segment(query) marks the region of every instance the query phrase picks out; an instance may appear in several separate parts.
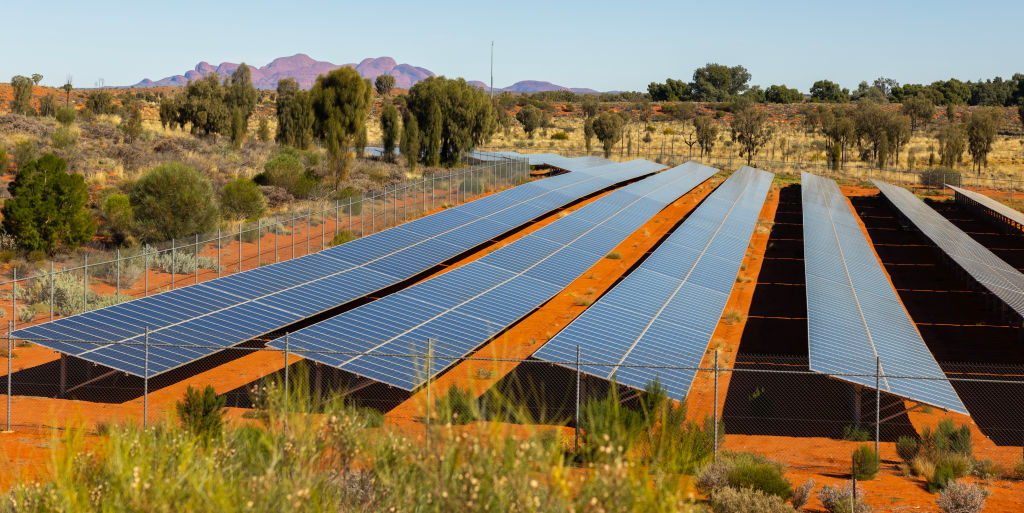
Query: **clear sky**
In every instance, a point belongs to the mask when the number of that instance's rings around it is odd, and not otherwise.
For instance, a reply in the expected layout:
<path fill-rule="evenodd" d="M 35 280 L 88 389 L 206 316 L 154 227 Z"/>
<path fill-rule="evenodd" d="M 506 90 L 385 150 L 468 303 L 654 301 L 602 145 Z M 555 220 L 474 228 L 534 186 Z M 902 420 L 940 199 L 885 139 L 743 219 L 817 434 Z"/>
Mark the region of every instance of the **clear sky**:
<path fill-rule="evenodd" d="M 855 2 L 802 1 L 782 2 L 602 1 L 577 2 L 553 1 L 456 2 L 450 0 L 362 2 L 322 1 L 178 1 L 162 2 L 106 0 L 82 1 L 7 1 L 0 11 L 0 82 L 16 74 L 42 73 L 46 85 L 60 85 L 69 73 L 77 87 L 92 87 L 101 77 L 107 85 L 130 85 L 144 78 L 158 79 L 190 70 L 199 62 L 243 61 L 260 67 L 275 58 L 300 53 L 339 64 L 384 55 L 443 74 L 488 82 L 490 41 L 495 40 L 495 86 L 502 87 L 520 80 L 543 80 L 570 87 L 588 87 L 600 90 L 645 90 L 648 83 L 669 77 L 690 80 L 694 69 L 708 62 L 745 65 L 758 85 L 783 83 L 805 92 L 816 79 L 827 78 L 854 89 L 858 82 L 886 75 L 902 83 L 925 82 L 954 77 L 966 80 L 1024 73 L 1021 33 L 1024 5 L 1022 1 L 862 0 Z"/>

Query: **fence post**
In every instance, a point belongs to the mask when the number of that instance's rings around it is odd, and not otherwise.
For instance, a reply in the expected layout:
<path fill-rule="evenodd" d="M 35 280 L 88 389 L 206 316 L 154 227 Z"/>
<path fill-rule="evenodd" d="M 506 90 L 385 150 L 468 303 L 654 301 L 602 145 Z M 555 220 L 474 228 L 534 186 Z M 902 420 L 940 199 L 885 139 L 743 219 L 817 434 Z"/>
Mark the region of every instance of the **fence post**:
<path fill-rule="evenodd" d="M 293 213 L 291 221 L 291 233 L 290 237 L 291 249 L 291 258 L 294 259 L 295 257 L 295 236 L 296 238 L 295 229 L 295 217 Z"/>
<path fill-rule="evenodd" d="M 852 455 L 851 457 L 851 478 L 852 482 L 851 491 L 850 507 L 850 511 L 856 511 L 855 507 L 857 491 L 856 490 L 857 483 L 856 470 L 855 464 Z"/>
<path fill-rule="evenodd" d="M 199 284 L 199 268 L 200 270 L 199 261 L 199 245 L 198 232 L 194 234 L 194 251 L 195 267 L 195 271 L 194 284 Z"/>
<path fill-rule="evenodd" d="M 11 411 L 12 403 L 11 398 L 13 394 L 12 387 L 12 361 L 14 356 L 13 353 L 13 320 L 9 321 L 7 347 L 8 351 L 7 360 L 7 408 L 6 431 L 11 433 L 12 429 L 11 417 L 12 419 Z"/>
<path fill-rule="evenodd" d="M 217 270 L 218 278 L 221 277 L 221 268 L 222 246 L 222 232 L 220 227 L 218 227 L 217 244 Z"/>
<path fill-rule="evenodd" d="M 425 438 L 428 451 L 430 450 L 430 420 L 431 416 L 430 409 L 432 399 L 431 396 L 431 372 L 432 364 L 431 360 L 432 352 L 432 341 L 429 337 L 427 340 L 426 367 L 426 392 L 427 400 L 426 405 L 425 428 Z"/>
<path fill-rule="evenodd" d="M 144 397 L 143 426 L 145 430 L 148 426 L 148 401 L 149 359 L 149 329 L 148 325 L 145 329 L 144 348 Z"/>
<path fill-rule="evenodd" d="M 148 298 L 148 285 L 149 263 L 149 253 L 147 245 L 143 245 L 144 259 L 144 296 Z"/>
<path fill-rule="evenodd" d="M 579 445 L 580 403 L 581 395 L 580 391 L 581 379 L 581 352 L 579 344 L 577 344 L 576 359 L 576 387 L 575 410 L 575 418 L 574 451 L 578 456 L 579 452 Z"/>
<path fill-rule="evenodd" d="M 371 200 L 371 233 L 375 232 L 375 201 L 376 197 L 372 195 Z"/>
<path fill-rule="evenodd" d="M 326 201 L 323 205 L 321 224 L 321 250 L 325 249 L 326 243 L 326 239 L 325 241 L 326 236 L 325 225 L 326 227 L 327 206 Z"/>
<path fill-rule="evenodd" d="M 310 247 L 311 225 L 311 209 L 307 205 L 307 217 L 306 215 L 307 228 L 306 255 L 310 254 Z"/>
<path fill-rule="evenodd" d="M 289 339 L 290 335 L 286 331 L 285 336 L 284 363 L 284 394 L 285 398 L 284 403 L 284 429 L 287 430 L 287 414 L 289 407 L 289 369 L 288 371 L 289 364 Z"/>
<path fill-rule="evenodd" d="M 54 270 L 54 264 L 52 260 L 50 262 L 50 302 L 49 306 L 50 314 L 50 321 L 54 321 L 54 283 L 55 279 Z"/>
<path fill-rule="evenodd" d="M 340 220 L 340 200 L 336 198 L 335 215 L 334 229 L 334 233 L 335 237 L 339 234 Z"/>
<path fill-rule="evenodd" d="M 116 277 L 115 275 L 116 283 L 116 291 L 115 298 L 117 303 L 120 303 L 120 250 L 119 246 L 116 250 L 115 264 L 116 268 Z"/>
<path fill-rule="evenodd" d="M 713 417 L 713 428 L 714 432 L 713 445 L 713 461 L 717 461 L 719 424 L 718 417 L 718 410 L 717 405 L 718 401 L 719 361 L 719 350 L 715 349 L 714 372 Z"/>
<path fill-rule="evenodd" d="M 880 357 L 876 356 L 876 411 L 875 434 L 875 454 L 877 458 L 879 455 L 880 422 L 880 378 L 881 372 L 880 361 Z"/>
<path fill-rule="evenodd" d="M 171 262 L 170 269 L 172 281 L 171 282 L 171 290 L 174 290 L 176 273 L 175 275 L 176 259 L 176 250 L 175 239 L 176 238 L 172 237 L 172 257 Z"/>
<path fill-rule="evenodd" d="M 261 218 L 257 218 L 257 263 L 256 267 L 259 268 L 261 261 L 261 245 L 262 227 Z"/>
<path fill-rule="evenodd" d="M 348 230 L 349 236 L 352 236 L 352 200 L 353 196 L 349 194 L 348 201 L 347 215 L 348 221 Z"/>
<path fill-rule="evenodd" d="M 239 225 L 238 234 L 238 268 L 236 272 L 242 272 L 242 233 L 243 229 L 244 221 Z"/>
<path fill-rule="evenodd" d="M 88 312 L 88 254 L 84 255 L 83 274 L 83 296 L 84 312 Z M 16 311 L 15 314 L 16 317 Z"/>
<path fill-rule="evenodd" d="M 274 262 L 278 264 L 279 258 L 278 253 L 279 241 L 278 243 L 279 235 L 279 220 L 277 215 L 275 215 L 274 222 Z"/>

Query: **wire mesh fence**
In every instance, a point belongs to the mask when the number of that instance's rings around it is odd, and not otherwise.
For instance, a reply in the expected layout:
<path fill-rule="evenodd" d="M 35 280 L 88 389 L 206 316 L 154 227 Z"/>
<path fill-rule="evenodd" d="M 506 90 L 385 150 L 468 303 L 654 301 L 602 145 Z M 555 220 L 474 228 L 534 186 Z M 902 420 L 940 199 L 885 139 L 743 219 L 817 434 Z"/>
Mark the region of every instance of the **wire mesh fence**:
<path fill-rule="evenodd" d="M 887 373 L 879 367 L 873 374 L 824 374 L 810 370 L 808 357 L 754 354 L 706 354 L 705 365 L 694 367 L 635 365 L 586 357 L 586 347 L 578 359 L 560 362 L 475 356 L 466 358 L 432 353 L 430 341 L 426 352 L 394 353 L 268 349 L 264 343 L 282 334 L 230 348 L 214 347 L 216 354 L 149 378 L 114 370 L 93 363 L 47 349 L 57 343 L 95 347 L 97 341 L 8 340 L 0 409 L 7 431 L 58 429 L 78 420 L 94 430 L 111 421 L 144 423 L 172 415 L 187 386 L 212 386 L 238 416 L 253 416 L 265 401 L 268 387 L 289 387 L 315 402 L 341 398 L 352 404 L 375 410 L 392 421 L 429 430 L 432 423 L 479 420 L 571 428 L 579 438 L 580 416 L 593 402 L 612 398 L 626 408 L 638 408 L 654 388 L 642 390 L 597 377 L 593 369 L 637 367 L 661 381 L 688 380 L 687 417 L 701 425 L 724 425 L 714 447 L 728 446 L 731 436 L 758 436 L 893 443 L 901 436 L 914 437 L 943 418 L 972 425 L 981 444 L 1017 457 L 1024 447 L 1024 366 L 974 363 L 943 363 L 944 377 Z M 428 377 L 425 372 L 414 390 L 393 386 L 317 362 L 356 359 L 370 355 L 376 360 L 414 360 L 419 368 L 445 368 L 444 372 Z M 869 380 L 949 380 L 970 415 L 944 411 L 916 398 L 898 397 L 878 388 L 855 384 Z M 144 346 L 147 361 L 161 351 L 198 349 L 195 345 L 150 344 L 145 342 L 119 344 Z"/>
<path fill-rule="evenodd" d="M 0 318 L 7 317 L 18 328 L 84 312 L 309 254 L 348 240 L 365 236 L 436 210 L 449 207 L 523 182 L 529 178 L 530 167 L 526 159 L 502 158 L 432 174 L 358 194 L 343 194 L 334 200 L 312 201 L 290 207 L 287 212 L 207 233 L 199 233 L 165 242 L 106 252 L 87 250 L 59 262 L 13 264 L 0 278 Z"/>

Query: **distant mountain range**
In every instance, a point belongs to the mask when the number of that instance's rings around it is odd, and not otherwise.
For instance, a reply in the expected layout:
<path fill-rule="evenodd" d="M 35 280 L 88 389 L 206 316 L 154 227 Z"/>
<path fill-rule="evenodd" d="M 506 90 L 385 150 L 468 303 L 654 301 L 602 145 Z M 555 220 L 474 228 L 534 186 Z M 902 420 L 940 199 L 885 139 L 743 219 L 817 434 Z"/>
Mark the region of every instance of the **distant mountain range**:
<path fill-rule="evenodd" d="M 354 68 L 365 78 L 374 79 L 380 75 L 387 74 L 396 77 L 396 88 L 407 89 L 417 82 L 436 74 L 430 70 L 408 64 L 398 64 L 392 57 L 367 58 L 357 64 L 353 63 L 339 65 L 324 61 L 318 61 L 304 54 L 298 54 L 275 59 L 265 66 L 257 67 L 250 65 L 251 77 L 254 86 L 259 89 L 276 89 L 278 81 L 285 78 L 294 78 L 302 88 L 311 88 L 317 76 L 346 65 Z M 238 63 L 225 62 L 215 66 L 203 61 L 184 74 L 171 76 L 157 80 L 144 79 L 131 87 L 158 87 L 165 86 L 174 87 L 186 85 L 188 81 L 198 79 L 210 73 L 215 73 L 222 77 L 227 77 L 239 67 Z M 505 91 L 523 93 L 530 93 L 548 91 L 569 90 L 579 93 L 597 93 L 594 89 L 578 88 L 570 88 L 542 81 L 524 80 L 503 88 L 495 88 L 495 92 Z M 478 81 L 469 82 L 487 91 L 489 87 L 484 82 Z"/>

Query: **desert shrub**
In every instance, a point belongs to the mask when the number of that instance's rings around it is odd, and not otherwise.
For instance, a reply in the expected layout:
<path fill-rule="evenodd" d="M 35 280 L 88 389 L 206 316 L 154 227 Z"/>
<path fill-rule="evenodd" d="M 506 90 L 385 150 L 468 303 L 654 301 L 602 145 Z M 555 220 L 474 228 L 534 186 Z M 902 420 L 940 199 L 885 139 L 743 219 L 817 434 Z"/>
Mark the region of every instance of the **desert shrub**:
<path fill-rule="evenodd" d="M 134 221 L 134 213 L 129 199 L 125 194 L 112 193 L 102 200 L 101 207 L 101 216 L 104 222 L 101 227 L 101 234 L 107 236 L 116 244 L 123 244 L 131 236 L 131 232 Z"/>
<path fill-rule="evenodd" d="M 935 465 L 935 469 L 931 477 L 926 479 L 926 487 L 930 493 L 935 493 L 943 489 L 952 481 L 956 480 L 956 472 L 951 463 L 947 462 L 940 462 Z"/>
<path fill-rule="evenodd" d="M 856 448 L 852 454 L 853 470 L 854 477 L 859 480 L 871 480 L 877 475 L 879 468 L 879 457 L 872 447 L 866 445 Z"/>
<path fill-rule="evenodd" d="M 1010 473 L 1011 477 L 1018 480 L 1024 480 L 1024 460 L 1022 460 L 1016 464 Z"/>
<path fill-rule="evenodd" d="M 60 127 L 51 134 L 50 143 L 51 147 L 58 150 L 68 150 L 72 149 L 77 145 L 79 138 L 79 134 L 78 132 L 67 127 Z"/>
<path fill-rule="evenodd" d="M 846 425 L 843 431 L 843 440 L 861 442 L 865 442 L 871 440 L 871 433 L 866 429 L 858 426 Z"/>
<path fill-rule="evenodd" d="M 90 240 L 96 231 L 97 225 L 88 208 L 89 194 L 83 175 L 67 172 L 66 161 L 51 154 L 47 154 L 35 161 L 19 161 L 20 169 L 8 187 L 13 199 L 5 201 L 2 210 L 4 231 L 15 235 L 24 249 L 52 252 L 60 246 L 72 250 Z"/>
<path fill-rule="evenodd" d="M 569 139 L 569 137 L 567 133 L 563 131 L 559 131 L 552 134 L 551 134 L 550 138 L 553 140 L 557 140 L 564 141 Z"/>
<path fill-rule="evenodd" d="M 793 508 L 787 505 L 784 500 L 777 496 L 754 489 L 737 489 L 730 487 L 724 487 L 712 494 L 709 501 L 714 513 L 792 513 Z"/>
<path fill-rule="evenodd" d="M 37 145 L 35 141 L 27 139 L 15 143 L 12 154 L 19 169 L 29 162 L 37 159 L 38 155 Z"/>
<path fill-rule="evenodd" d="M 266 212 L 267 202 L 258 185 L 246 178 L 239 178 L 223 186 L 221 193 L 221 210 L 224 216 L 236 219 L 250 219 L 260 217 Z"/>
<path fill-rule="evenodd" d="M 271 185 L 281 187 L 287 190 L 291 189 L 296 181 L 304 170 L 304 166 L 295 155 L 286 152 L 277 155 L 269 160 L 264 166 L 264 172 L 259 175 L 255 180 L 259 185 Z"/>
<path fill-rule="evenodd" d="M 614 260 L 618 260 L 622 258 L 621 256 L 622 255 L 617 252 L 610 252 L 605 258 Z"/>
<path fill-rule="evenodd" d="M 655 381 L 647 386 L 644 393 L 640 398 L 640 410 L 643 426 L 637 450 L 640 456 L 650 461 L 662 471 L 674 474 L 692 474 L 700 467 L 712 461 L 714 457 L 714 421 L 708 417 L 702 427 L 695 422 L 686 420 L 686 407 L 684 401 L 676 402 L 671 400 L 659 382 Z"/>
<path fill-rule="evenodd" d="M 785 479 L 779 466 L 769 463 L 738 463 L 728 472 L 728 480 L 731 486 L 737 488 L 750 488 L 780 497 L 783 501 L 789 499 L 792 495 L 792 485 Z"/>
<path fill-rule="evenodd" d="M 333 238 L 331 241 L 330 246 L 336 246 L 350 241 L 356 238 L 346 230 L 340 230 Z"/>
<path fill-rule="evenodd" d="M 818 498 L 825 510 L 831 513 L 869 513 L 873 510 L 860 498 L 864 495 L 863 489 L 858 485 L 856 489 L 856 498 L 851 512 L 851 496 L 853 489 L 850 482 L 846 482 L 841 488 L 833 485 L 826 485 L 819 489 Z"/>
<path fill-rule="evenodd" d="M 31 307 L 22 305 L 18 305 L 17 319 L 20 324 L 26 324 L 32 321 L 36 317 L 36 312 Z"/>
<path fill-rule="evenodd" d="M 696 486 L 702 493 L 709 494 L 721 487 L 730 486 L 729 473 L 738 465 L 774 465 L 780 474 L 785 472 L 785 467 L 780 463 L 772 461 L 759 454 L 748 452 L 740 452 L 722 451 L 715 462 L 706 465 L 696 473 Z"/>
<path fill-rule="evenodd" d="M 937 452 L 948 451 L 968 456 L 972 455 L 972 436 L 969 426 L 963 425 L 957 429 L 951 419 L 942 419 L 933 434 L 934 448 Z"/>
<path fill-rule="evenodd" d="M 130 287 L 138 281 L 142 276 L 144 263 L 141 259 L 135 258 L 126 258 L 123 255 L 119 265 L 116 260 L 100 265 L 97 272 L 97 276 L 106 282 L 112 285 L 118 285 L 118 278 L 120 278 L 120 287 L 125 288 Z"/>
<path fill-rule="evenodd" d="M 57 121 L 62 125 L 66 127 L 71 125 L 75 120 L 77 116 L 75 109 L 69 106 L 57 108 L 55 116 Z"/>
<path fill-rule="evenodd" d="M 167 273 L 182 274 L 191 274 L 200 269 L 218 270 L 216 258 L 200 256 L 196 258 L 191 252 L 191 247 L 180 248 L 176 251 L 165 250 L 159 251 L 154 247 L 147 245 L 143 249 L 143 255 L 149 253 L 149 264 L 151 269 L 157 269 Z"/>
<path fill-rule="evenodd" d="M 975 484 L 959 482 L 951 482 L 945 489 L 939 493 L 936 499 L 936 503 L 941 510 L 947 513 L 978 513 L 984 510 L 986 499 L 991 492 Z"/>
<path fill-rule="evenodd" d="M 799 511 L 809 500 L 815 485 L 815 481 L 812 479 L 807 479 L 801 486 L 795 489 L 791 498 L 791 503 L 794 509 Z"/>
<path fill-rule="evenodd" d="M 900 436 L 896 443 L 896 451 L 900 458 L 905 462 L 909 464 L 918 454 L 920 449 L 921 443 L 917 438 L 905 436 Z"/>
<path fill-rule="evenodd" d="M 484 193 L 484 183 L 480 178 L 474 177 L 466 177 L 461 183 L 459 187 L 460 192 L 463 192 L 469 195 Z"/>
<path fill-rule="evenodd" d="M 283 188 L 269 185 L 260 185 L 259 188 L 266 198 L 267 206 L 271 208 L 276 208 L 287 204 L 294 200 L 294 196 Z"/>
<path fill-rule="evenodd" d="M 218 208 L 210 181 L 192 167 L 182 163 L 170 162 L 158 166 L 145 173 L 134 185 L 129 195 L 135 217 L 138 234 L 146 241 L 162 241 L 208 231 L 214 228 L 218 220 Z"/>
<path fill-rule="evenodd" d="M 454 425 L 462 425 L 467 424 L 477 419 L 477 411 L 476 402 L 469 391 L 457 386 L 452 385 L 445 394 L 438 398 L 435 403 L 437 415 L 441 422 Z"/>
<path fill-rule="evenodd" d="M 982 479 L 987 480 L 998 477 L 1003 474 L 1003 470 L 991 460 L 985 459 L 973 462 L 970 473 Z"/>
<path fill-rule="evenodd" d="M 223 414 L 226 403 L 226 398 L 217 395 L 213 387 L 208 384 L 201 392 L 190 385 L 186 391 L 182 400 L 176 403 L 177 416 L 183 427 L 194 435 L 201 438 L 219 438 L 223 431 Z"/>

